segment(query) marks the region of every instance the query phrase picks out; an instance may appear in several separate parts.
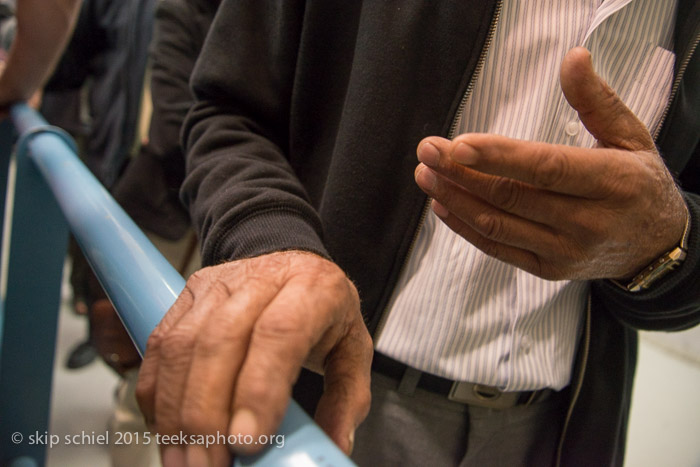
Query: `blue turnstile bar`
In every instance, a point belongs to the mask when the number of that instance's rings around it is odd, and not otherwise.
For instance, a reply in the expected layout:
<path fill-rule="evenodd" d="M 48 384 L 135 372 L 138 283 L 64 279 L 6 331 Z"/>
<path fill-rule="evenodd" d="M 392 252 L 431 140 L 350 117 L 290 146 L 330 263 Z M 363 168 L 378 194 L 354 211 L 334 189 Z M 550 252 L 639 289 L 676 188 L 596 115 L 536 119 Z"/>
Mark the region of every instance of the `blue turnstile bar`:
<path fill-rule="evenodd" d="M 77 240 L 140 352 L 144 352 L 148 337 L 184 287 L 184 280 L 159 252 L 77 157 L 69 137 L 59 129 L 49 126 L 38 113 L 22 103 L 13 107 L 10 115 L 19 135 L 16 151 L 17 176 L 13 219 L 4 220 L 12 223 L 9 251 L 3 251 L 3 262 L 9 254 L 7 273 L 7 293 L 0 307 L 0 466 L 13 460 L 44 462 L 44 453 L 25 443 L 13 443 L 12 434 L 48 430 L 48 406 L 62 265 L 67 237 L 66 223 Z M 270 447 L 259 455 L 236 460 L 235 465 L 326 466 L 352 466 L 351 462 L 293 400 L 278 433 L 284 436 L 284 447 Z M 0 140 L 1 172 L 6 165 L 9 143 Z M 18 327 L 13 324 L 15 320 L 28 322 Z M 42 361 L 41 365 L 31 361 L 33 356 Z M 27 366 L 39 366 L 29 374 Z M 44 333 L 40 336 L 35 332 L 37 327 Z"/>

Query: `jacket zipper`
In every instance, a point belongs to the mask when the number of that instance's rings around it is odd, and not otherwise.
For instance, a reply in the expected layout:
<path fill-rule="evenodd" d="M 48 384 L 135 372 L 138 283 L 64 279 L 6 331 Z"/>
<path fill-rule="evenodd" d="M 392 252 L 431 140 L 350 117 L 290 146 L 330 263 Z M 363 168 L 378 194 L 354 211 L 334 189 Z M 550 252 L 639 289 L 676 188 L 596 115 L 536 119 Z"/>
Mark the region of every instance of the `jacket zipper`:
<path fill-rule="evenodd" d="M 453 139 L 456 135 L 457 127 L 466 106 L 466 104 L 472 93 L 477 79 L 483 68 L 488 50 L 489 49 L 495 33 L 496 27 L 500 19 L 503 4 L 503 0 L 497 0 L 491 24 L 487 36 L 472 77 L 467 87 L 457 110 L 448 134 L 448 139 Z"/>
<path fill-rule="evenodd" d="M 674 81 L 668 101 L 653 137 L 655 141 L 657 140 L 664 123 L 670 111 L 670 108 L 675 98 L 688 65 L 690 62 L 700 42 L 700 32 L 697 32 L 688 52 L 685 55 L 679 67 L 678 72 Z"/>
<path fill-rule="evenodd" d="M 466 104 L 473 91 L 476 80 L 483 68 L 487 53 L 493 39 L 497 25 L 499 21 L 502 8 L 503 0 L 497 0 L 494 12 L 485 41 L 473 74 L 458 107 L 448 134 L 448 139 L 454 139 L 457 127 L 466 106 Z M 403 272 L 414 249 L 421 227 L 424 223 L 429 210 L 430 202 L 430 198 L 428 198 L 422 209 L 417 228 L 414 233 L 409 247 L 399 270 L 399 277 Z M 380 316 L 378 326 L 374 333 L 376 335 L 381 331 L 389 306 L 387 303 Z"/>
<path fill-rule="evenodd" d="M 584 327 L 584 331 L 581 344 L 581 357 L 580 370 L 576 376 L 576 380 L 572 395 L 561 432 L 557 449 L 555 466 L 558 467 L 561 465 L 561 460 L 563 453 L 563 445 L 574 408 L 581 391 L 586 370 L 590 346 L 590 341 L 591 321 L 592 315 L 591 311 L 592 305 L 591 306 L 592 299 L 589 291 L 587 303 Z"/>

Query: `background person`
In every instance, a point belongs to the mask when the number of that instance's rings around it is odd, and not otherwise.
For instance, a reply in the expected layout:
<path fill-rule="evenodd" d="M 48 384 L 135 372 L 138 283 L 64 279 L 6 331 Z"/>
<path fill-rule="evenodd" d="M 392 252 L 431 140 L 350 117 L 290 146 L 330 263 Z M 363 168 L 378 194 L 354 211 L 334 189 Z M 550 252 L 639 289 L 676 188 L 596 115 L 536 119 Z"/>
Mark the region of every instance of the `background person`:
<path fill-rule="evenodd" d="M 16 7 L 16 28 L 11 47 L 5 59 L 5 64 L 0 76 L 0 116 L 4 115 L 9 105 L 16 102 L 28 100 L 34 93 L 40 89 L 50 75 L 70 37 L 80 6 L 80 0 L 18 0 Z"/>

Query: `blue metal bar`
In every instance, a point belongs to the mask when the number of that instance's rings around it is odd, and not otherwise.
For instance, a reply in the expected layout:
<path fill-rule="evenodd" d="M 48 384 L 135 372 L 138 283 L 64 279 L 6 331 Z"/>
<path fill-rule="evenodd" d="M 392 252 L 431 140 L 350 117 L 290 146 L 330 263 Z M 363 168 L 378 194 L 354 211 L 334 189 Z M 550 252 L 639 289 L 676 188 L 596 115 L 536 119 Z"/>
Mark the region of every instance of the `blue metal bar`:
<path fill-rule="evenodd" d="M 86 167 L 77 157 L 61 130 L 50 126 L 34 111 L 24 104 L 13 108 L 11 114 L 20 135 L 18 146 L 18 156 L 27 150 L 27 155 L 35 164 L 51 189 L 75 237 L 103 287 L 117 309 L 127 329 L 140 351 L 144 352 L 147 338 L 184 287 L 184 280 L 164 258 Z"/>
<path fill-rule="evenodd" d="M 0 465 L 23 458 L 25 462 L 33 461 L 37 465 L 42 465 L 45 457 L 45 446 L 29 443 L 27 437 L 32 433 L 46 431 L 48 427 L 53 364 L 60 295 L 60 283 L 68 236 L 68 228 L 53 195 L 31 161 L 25 157 L 16 157 L 15 188 L 7 200 L 9 206 L 12 196 L 13 216 L 7 219 L 7 233 L 12 246 L 9 251 L 3 251 L 3 261 L 7 261 L 7 275 L 2 277 L 6 282 L 6 294 L 2 298 L 2 334 L 0 338 Z M 9 139 L 3 142 L 3 149 L 7 151 L 14 137 L 6 133 Z"/>
<path fill-rule="evenodd" d="M 44 177 L 66 218 L 73 233 L 140 352 L 144 353 L 147 338 L 183 289 L 185 281 L 164 258 L 76 156 L 69 141 L 59 130 L 48 126 L 41 116 L 24 104 L 14 106 L 10 114 L 20 135 L 18 158 L 25 151 Z M 236 460 L 236 465 L 324 465 L 349 466 L 353 464 L 303 411 L 295 402 L 291 401 L 278 435 L 284 435 L 284 448 L 271 447 L 259 455 Z M 38 228 L 45 228 L 42 222 Z"/>

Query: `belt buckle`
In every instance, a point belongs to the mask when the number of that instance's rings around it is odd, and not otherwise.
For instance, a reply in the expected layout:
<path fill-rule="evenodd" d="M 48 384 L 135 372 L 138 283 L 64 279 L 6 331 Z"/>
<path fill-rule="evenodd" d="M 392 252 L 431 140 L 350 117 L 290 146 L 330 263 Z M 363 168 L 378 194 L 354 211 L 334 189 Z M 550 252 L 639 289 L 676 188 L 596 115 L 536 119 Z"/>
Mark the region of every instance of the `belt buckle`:
<path fill-rule="evenodd" d="M 503 392 L 494 387 L 465 382 L 454 382 L 448 396 L 449 400 L 469 405 L 500 410 L 516 406 L 520 394 L 517 392 Z"/>

